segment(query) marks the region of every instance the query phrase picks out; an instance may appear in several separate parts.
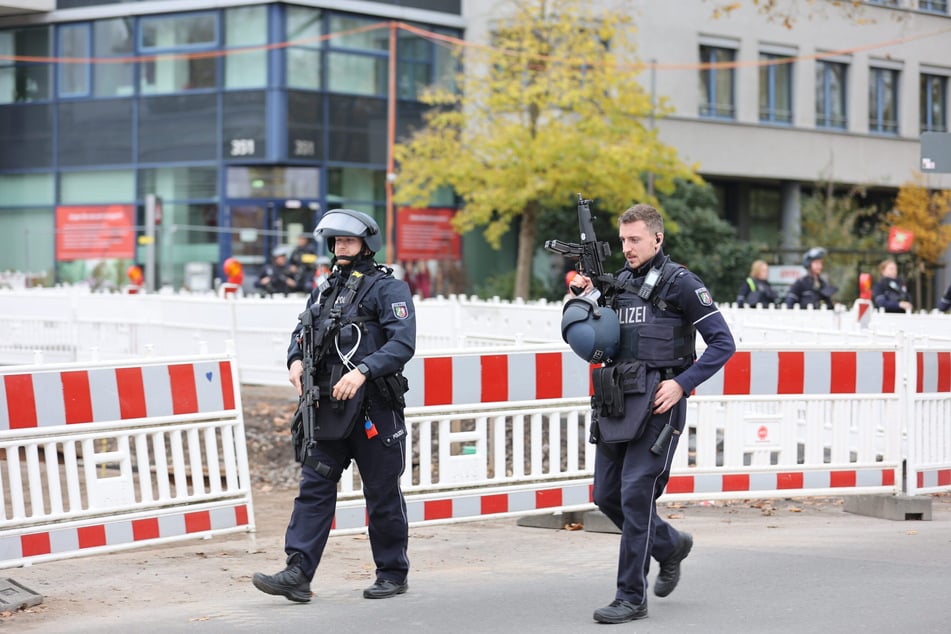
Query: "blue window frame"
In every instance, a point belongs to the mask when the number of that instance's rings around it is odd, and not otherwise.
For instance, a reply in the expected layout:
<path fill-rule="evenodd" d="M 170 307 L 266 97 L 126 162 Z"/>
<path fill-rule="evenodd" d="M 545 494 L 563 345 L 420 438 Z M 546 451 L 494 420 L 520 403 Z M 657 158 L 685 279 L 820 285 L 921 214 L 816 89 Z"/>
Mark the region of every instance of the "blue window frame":
<path fill-rule="evenodd" d="M 198 12 L 185 14 L 167 15 L 143 18 L 139 21 L 138 43 L 140 53 L 147 55 L 171 53 L 181 53 L 181 56 L 158 57 L 141 62 L 139 82 L 141 94 L 161 94 L 203 89 L 213 89 L 218 86 L 217 74 L 218 56 L 193 57 L 186 54 L 217 49 L 219 41 L 219 15 L 215 12 Z"/>
<path fill-rule="evenodd" d="M 898 134 L 898 85 L 899 71 L 890 69 L 871 68 L 869 78 L 869 131 L 884 134 Z"/>
<path fill-rule="evenodd" d="M 85 60 L 58 64 L 58 96 L 63 97 L 77 97 L 88 96 L 90 92 L 91 76 L 90 63 Z M 88 23 L 61 26 L 58 30 L 58 57 L 76 60 L 90 58 L 91 38 L 90 27 Z"/>
<path fill-rule="evenodd" d="M 759 118 L 761 122 L 785 124 L 792 124 L 792 61 L 786 61 L 777 63 L 769 63 L 761 65 L 759 71 Z M 760 60 L 764 62 L 776 62 L 776 60 L 789 60 L 789 56 L 761 53 Z"/>
<path fill-rule="evenodd" d="M 948 4 L 947 0 L 919 0 L 919 9 L 922 11 L 946 14 L 948 11 Z"/>
<path fill-rule="evenodd" d="M 920 78 L 920 132 L 948 132 L 947 119 L 948 79 L 944 76 L 922 74 Z"/>
<path fill-rule="evenodd" d="M 847 64 L 821 60 L 816 62 L 816 126 L 822 128 L 846 129 L 847 125 L 847 99 L 846 86 Z"/>
<path fill-rule="evenodd" d="M 734 63 L 736 56 L 736 51 L 732 49 L 712 46 L 700 45 L 700 63 L 712 65 L 700 69 L 700 80 L 701 102 L 699 111 L 700 117 L 735 119 L 735 69 L 731 67 L 720 67 L 715 65 Z"/>

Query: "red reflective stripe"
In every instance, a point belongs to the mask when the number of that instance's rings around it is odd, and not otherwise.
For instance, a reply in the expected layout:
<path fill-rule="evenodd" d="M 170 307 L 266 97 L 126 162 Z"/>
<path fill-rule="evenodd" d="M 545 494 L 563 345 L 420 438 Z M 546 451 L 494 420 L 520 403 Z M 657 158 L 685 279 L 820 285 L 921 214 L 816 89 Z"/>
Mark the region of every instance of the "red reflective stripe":
<path fill-rule="evenodd" d="M 168 365 L 172 398 L 172 406 L 173 414 L 183 414 L 194 413 L 198 412 L 197 388 L 195 383 L 194 366 L 189 364 L 181 365 Z"/>
<path fill-rule="evenodd" d="M 748 491 L 750 486 L 748 474 L 731 474 L 722 476 L 722 491 Z"/>
<path fill-rule="evenodd" d="M 668 481 L 666 488 L 666 492 L 670 494 L 679 493 L 692 493 L 694 489 L 694 476 L 671 476 Z"/>
<path fill-rule="evenodd" d="M 424 358 L 424 406 L 452 404 L 452 382 L 453 378 L 452 367 L 452 359 L 445 357 Z"/>
<path fill-rule="evenodd" d="M 139 541 L 151 539 L 157 539 L 160 535 L 158 518 L 145 518 L 147 519 L 132 520 L 133 538 L 134 541 Z"/>
<path fill-rule="evenodd" d="M 82 549 L 107 545 L 105 529 L 104 525 L 96 525 L 92 526 L 80 527 L 77 530 L 79 548 Z"/>
<path fill-rule="evenodd" d="M 184 513 L 185 529 L 187 533 L 201 532 L 211 530 L 211 526 L 210 511 L 199 511 L 199 512 Z"/>
<path fill-rule="evenodd" d="M 937 392 L 951 392 L 951 353 L 947 352 L 937 352 L 937 367 L 938 373 Z"/>
<path fill-rule="evenodd" d="M 744 395 L 750 393 L 751 368 L 751 354 L 747 351 L 737 352 L 728 360 L 723 369 L 724 373 L 723 378 L 723 395 Z"/>
<path fill-rule="evenodd" d="M 777 489 L 799 489 L 803 488 L 804 478 L 802 472 L 791 472 L 787 473 L 778 473 L 776 479 Z"/>
<path fill-rule="evenodd" d="M 481 496 L 480 504 L 481 514 L 485 515 L 508 512 L 508 494 L 496 494 L 494 495 L 485 495 Z"/>
<path fill-rule="evenodd" d="M 924 353 L 920 351 L 916 353 L 917 373 L 917 378 L 916 393 L 923 393 L 924 389 Z"/>
<path fill-rule="evenodd" d="M 446 499 L 444 500 L 432 500 L 424 502 L 424 520 L 431 520 L 452 518 L 452 500 Z"/>
<path fill-rule="evenodd" d="M 855 352 L 830 352 L 831 364 L 830 393 L 837 394 L 854 394 L 856 391 L 857 361 L 857 356 Z"/>
<path fill-rule="evenodd" d="M 540 399 L 553 398 L 563 398 L 562 353 L 539 353 L 535 355 L 536 385 L 536 398 Z"/>
<path fill-rule="evenodd" d="M 119 399 L 120 415 L 123 420 L 147 417 L 147 412 L 141 367 L 129 367 L 127 368 L 116 368 L 115 372 Z"/>
<path fill-rule="evenodd" d="M 894 486 L 895 482 L 895 473 L 893 469 L 886 469 L 882 471 L 882 486 Z"/>
<path fill-rule="evenodd" d="M 51 553 L 50 535 L 47 531 L 42 533 L 24 534 L 20 538 L 22 557 L 28 557 L 49 554 Z"/>
<path fill-rule="evenodd" d="M 482 402 L 501 402 L 508 401 L 508 364 L 506 355 L 484 355 L 480 357 L 481 369 L 481 394 Z"/>
<path fill-rule="evenodd" d="M 73 371 L 71 372 L 61 372 L 65 413 L 65 420 L 67 424 L 93 422 L 93 414 L 88 373 L 84 371 Z"/>
<path fill-rule="evenodd" d="M 563 492 L 561 488 L 557 489 L 536 491 L 535 499 L 537 509 L 543 508 L 558 507 L 563 505 Z"/>
<path fill-rule="evenodd" d="M 951 469 L 943 469 L 938 471 L 937 477 L 937 481 L 939 486 L 946 486 L 951 485 Z"/>
<path fill-rule="evenodd" d="M 896 390 L 896 356 L 894 352 L 885 351 L 883 353 L 882 393 L 894 393 Z"/>
<path fill-rule="evenodd" d="M 804 393 L 804 352 L 777 352 L 778 362 L 777 394 L 800 394 Z"/>
<path fill-rule="evenodd" d="M 830 475 L 830 486 L 835 488 L 844 487 L 856 487 L 856 471 L 843 471 L 837 472 L 833 471 Z"/>
<path fill-rule="evenodd" d="M 224 410 L 234 410 L 236 406 L 234 395 L 234 387 L 232 379 L 231 363 L 228 361 L 221 361 L 219 364 L 219 371 L 221 379 L 221 385 L 223 400 L 223 404 Z"/>
<path fill-rule="evenodd" d="M 37 420 L 32 375 L 8 375 L 3 377 L 6 395 L 9 425 L 9 429 L 20 429 L 37 427 Z"/>
<path fill-rule="evenodd" d="M 235 507 L 235 515 L 236 525 L 243 526 L 241 525 L 246 525 L 249 523 L 248 516 L 249 518 L 248 509 L 246 505 L 242 505 Z"/>

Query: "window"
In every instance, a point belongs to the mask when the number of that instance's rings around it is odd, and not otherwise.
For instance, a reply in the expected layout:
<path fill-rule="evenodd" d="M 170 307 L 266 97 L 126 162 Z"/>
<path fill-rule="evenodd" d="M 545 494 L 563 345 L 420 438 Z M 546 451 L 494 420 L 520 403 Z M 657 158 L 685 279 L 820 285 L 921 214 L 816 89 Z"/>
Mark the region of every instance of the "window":
<path fill-rule="evenodd" d="M 89 62 L 63 63 L 58 66 L 59 72 L 59 79 L 58 94 L 63 97 L 87 96 L 90 91 L 90 67 Z M 59 44 L 59 56 L 63 58 L 85 59 L 90 57 L 90 28 L 85 24 L 80 25 L 70 25 L 61 27 L 58 34 Z"/>
<path fill-rule="evenodd" d="M 60 184 L 59 203 L 64 204 L 114 203 L 135 201 L 134 174 L 133 170 L 105 170 L 103 171 L 86 171 L 62 172 L 59 177 Z"/>
<path fill-rule="evenodd" d="M 6 103 L 44 101 L 51 98 L 50 79 L 50 65 L 38 63 L 22 63 L 0 59 L 0 104 Z M 0 31 L 0 55 L 11 57 L 23 56 L 50 57 L 50 27 L 34 27 L 11 30 Z"/>
<path fill-rule="evenodd" d="M 216 13 L 198 13 L 183 15 L 143 18 L 140 24 L 140 51 L 145 55 L 158 55 L 170 53 L 179 53 L 172 57 L 158 57 L 141 62 L 140 88 L 142 92 L 148 94 L 176 92 L 204 88 L 213 88 L 216 84 L 216 57 L 189 57 L 189 53 L 215 49 L 218 39 Z"/>
<path fill-rule="evenodd" d="M 140 100 L 138 108 L 139 129 L 138 134 L 138 159 L 144 162 L 215 160 L 218 155 L 218 96 L 212 92 L 199 94 L 152 97 Z"/>
<path fill-rule="evenodd" d="M 948 4 L 947 0 L 919 0 L 919 9 L 923 11 L 939 13 L 948 13 Z"/>
<path fill-rule="evenodd" d="M 133 107 L 131 99 L 69 100 L 58 104 L 58 154 L 59 164 L 65 166 L 106 165 L 132 162 L 133 116 Z"/>
<path fill-rule="evenodd" d="M 816 125 L 821 128 L 830 128 L 845 129 L 847 125 L 846 106 L 846 65 L 842 63 L 823 61 L 816 61 Z"/>
<path fill-rule="evenodd" d="M 253 47 L 267 44 L 267 7 L 260 6 L 239 7 L 226 10 L 224 15 L 225 29 L 225 48 Z M 229 89 L 240 88 L 259 88 L 267 86 L 267 49 L 261 48 L 227 54 L 224 59 L 225 71 L 225 87 Z"/>
<path fill-rule="evenodd" d="M 132 18 L 118 18 L 93 22 L 93 35 L 95 58 L 119 57 L 127 58 L 134 56 L 134 24 Z M 100 97 L 133 95 L 134 91 L 134 70 L 132 61 L 115 62 L 98 63 L 94 66 L 93 89 L 95 96 Z"/>
<path fill-rule="evenodd" d="M 759 117 L 761 122 L 780 123 L 792 123 L 792 63 L 787 61 L 788 57 L 771 54 L 761 53 L 759 58 L 763 62 L 773 62 L 761 65 L 759 71 Z"/>
<path fill-rule="evenodd" d="M 330 37 L 327 42 L 329 50 L 326 57 L 327 71 L 327 89 L 333 92 L 372 96 L 386 96 L 388 89 L 388 63 L 389 31 L 385 28 L 378 28 L 345 35 Z M 370 26 L 378 22 L 342 15 L 331 15 L 329 22 L 329 34 L 351 31 L 357 28 Z"/>
<path fill-rule="evenodd" d="M 53 165 L 53 104 L 40 104 L 0 106 L 0 169 L 21 169 L 49 167 Z"/>
<path fill-rule="evenodd" d="M 735 97 L 734 93 L 735 71 L 734 67 L 724 67 L 713 66 L 702 68 L 700 72 L 700 92 L 701 96 L 700 117 L 724 118 L 735 119 Z M 711 65 L 729 64 L 735 61 L 736 51 L 732 49 L 701 45 L 700 50 L 700 63 Z"/>
<path fill-rule="evenodd" d="M 898 134 L 898 71 L 890 69 L 871 68 L 869 79 L 869 131 L 888 134 Z"/>
<path fill-rule="evenodd" d="M 947 117 L 948 78 L 944 76 L 922 74 L 920 80 L 920 126 L 921 132 L 948 132 Z"/>
<path fill-rule="evenodd" d="M 406 100 L 417 100 L 420 92 L 428 86 L 435 85 L 451 90 L 455 87 L 456 62 L 450 48 L 401 30 L 399 34 L 397 49 L 398 62 L 397 69 L 397 86 L 398 98 Z M 457 34 L 447 31 L 440 31 L 453 36 Z"/>
<path fill-rule="evenodd" d="M 317 90 L 321 88 L 321 21 L 322 15 L 321 10 L 295 6 L 288 6 L 286 16 L 287 41 L 294 44 L 286 49 L 287 87 Z"/>

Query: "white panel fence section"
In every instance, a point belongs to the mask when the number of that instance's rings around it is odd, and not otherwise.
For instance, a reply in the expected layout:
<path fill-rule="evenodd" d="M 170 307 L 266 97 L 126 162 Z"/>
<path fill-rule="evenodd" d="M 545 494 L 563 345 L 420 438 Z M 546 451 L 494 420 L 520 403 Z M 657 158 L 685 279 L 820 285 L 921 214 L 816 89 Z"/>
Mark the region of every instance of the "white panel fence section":
<path fill-rule="evenodd" d="M 253 532 L 254 524 L 240 393 L 233 356 L 202 355 L 145 360 L 134 363 L 91 363 L 21 366 L 9 366 L 0 370 L 0 568 L 239 531 Z"/>
<path fill-rule="evenodd" d="M 689 400 L 687 428 L 678 448 L 665 499 L 699 499 L 867 493 L 925 493 L 951 489 L 951 317 L 936 314 L 892 315 L 869 313 L 860 321 L 857 311 L 722 308 L 738 342 L 738 354 Z M 403 482 L 412 523 L 456 521 L 482 516 L 590 508 L 594 448 L 587 441 L 590 418 L 588 367 L 559 341 L 560 305 L 438 298 L 417 301 L 420 345 L 409 367 L 407 467 Z M 241 383 L 286 385 L 285 348 L 304 298 L 224 298 L 188 295 L 95 295 L 68 289 L 38 290 L 0 292 L 0 363 L 34 358 L 37 350 L 54 359 L 134 358 L 154 349 L 159 354 L 182 354 L 204 341 L 215 350 L 234 338 Z M 347 470 L 341 481 L 341 500 L 334 528 L 339 531 L 364 530 L 366 517 L 357 474 Z"/>

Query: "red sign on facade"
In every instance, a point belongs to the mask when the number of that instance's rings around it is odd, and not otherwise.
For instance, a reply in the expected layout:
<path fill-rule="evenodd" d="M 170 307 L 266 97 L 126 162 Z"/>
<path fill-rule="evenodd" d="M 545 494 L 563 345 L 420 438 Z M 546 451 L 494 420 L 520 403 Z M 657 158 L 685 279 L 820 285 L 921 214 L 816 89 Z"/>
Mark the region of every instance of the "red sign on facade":
<path fill-rule="evenodd" d="M 56 208 L 56 261 L 115 258 L 120 259 L 133 259 L 135 255 L 135 207 L 131 205 L 89 205 L 85 206 L 61 206 Z"/>
<path fill-rule="evenodd" d="M 460 236 L 451 228 L 451 221 L 456 210 L 449 208 L 402 208 L 398 210 L 397 225 L 397 256 L 399 260 L 461 259 L 461 245 Z"/>

